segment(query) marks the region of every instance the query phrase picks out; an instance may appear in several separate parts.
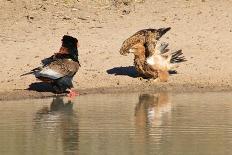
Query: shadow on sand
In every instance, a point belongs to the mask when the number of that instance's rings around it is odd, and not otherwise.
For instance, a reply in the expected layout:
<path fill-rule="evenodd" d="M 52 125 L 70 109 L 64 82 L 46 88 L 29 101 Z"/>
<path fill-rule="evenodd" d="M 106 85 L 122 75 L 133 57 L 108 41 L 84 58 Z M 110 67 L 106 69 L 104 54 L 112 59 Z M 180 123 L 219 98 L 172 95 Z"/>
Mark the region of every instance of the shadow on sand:
<path fill-rule="evenodd" d="M 39 92 L 50 92 L 54 93 L 54 89 L 52 88 L 51 84 L 44 82 L 37 82 L 30 84 L 28 89 L 27 87 L 27 90 L 31 90 Z"/>
<path fill-rule="evenodd" d="M 134 66 L 129 66 L 125 67 L 115 67 L 106 71 L 108 74 L 121 75 L 127 76 L 135 78 L 139 77 L 139 76 Z"/>
<path fill-rule="evenodd" d="M 147 78 L 141 75 L 139 75 L 134 66 L 128 66 L 126 67 L 115 67 L 106 71 L 108 74 L 114 74 L 115 76 L 118 75 L 122 75 L 132 77 L 134 78 L 141 77 L 145 79 L 147 79 Z M 175 70 L 170 70 L 168 71 L 170 75 L 173 74 L 177 74 L 177 71 Z"/>

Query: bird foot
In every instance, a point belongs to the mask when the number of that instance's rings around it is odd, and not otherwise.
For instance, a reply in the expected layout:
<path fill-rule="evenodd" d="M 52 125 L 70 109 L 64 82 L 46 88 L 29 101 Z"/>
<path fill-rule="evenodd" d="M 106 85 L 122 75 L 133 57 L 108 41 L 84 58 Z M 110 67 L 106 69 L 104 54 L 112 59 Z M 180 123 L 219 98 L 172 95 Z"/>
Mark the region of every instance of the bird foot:
<path fill-rule="evenodd" d="M 74 97 L 79 96 L 79 93 L 73 90 L 70 89 L 68 90 L 69 94 L 68 92 L 67 97 L 69 97 L 71 99 L 76 98 Z"/>

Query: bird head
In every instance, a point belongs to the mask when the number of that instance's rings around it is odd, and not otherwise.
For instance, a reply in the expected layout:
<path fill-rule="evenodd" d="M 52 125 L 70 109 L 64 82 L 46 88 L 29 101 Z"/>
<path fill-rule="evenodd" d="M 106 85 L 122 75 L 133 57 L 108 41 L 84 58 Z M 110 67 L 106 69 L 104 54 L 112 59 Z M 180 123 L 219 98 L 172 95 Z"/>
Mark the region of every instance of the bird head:
<path fill-rule="evenodd" d="M 126 56 L 129 52 L 129 50 L 127 44 L 123 43 L 122 46 L 119 51 L 120 54 Z"/>
<path fill-rule="evenodd" d="M 78 40 L 75 38 L 71 36 L 65 35 L 64 35 L 62 39 L 62 45 L 61 49 L 64 48 L 66 48 L 68 51 L 68 53 L 70 56 L 74 61 L 78 61 L 78 47 L 77 49 L 78 45 Z"/>
<path fill-rule="evenodd" d="M 134 37 L 131 37 L 127 39 L 123 42 L 119 52 L 120 54 L 125 56 L 129 53 L 131 52 L 129 50 L 135 45 L 139 43 L 140 43 L 140 39 L 137 37 L 138 38 Z"/>

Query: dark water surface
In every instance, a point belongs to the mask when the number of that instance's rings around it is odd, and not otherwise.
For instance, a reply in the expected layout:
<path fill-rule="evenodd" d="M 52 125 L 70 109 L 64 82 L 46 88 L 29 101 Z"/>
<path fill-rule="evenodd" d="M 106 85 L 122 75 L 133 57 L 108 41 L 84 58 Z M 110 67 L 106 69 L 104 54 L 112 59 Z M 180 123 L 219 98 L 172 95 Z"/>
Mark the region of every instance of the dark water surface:
<path fill-rule="evenodd" d="M 5 101 L 0 101 L 0 155 L 54 155 L 72 154 L 87 155 L 146 155 L 163 154 L 167 155 L 172 154 L 180 155 L 193 154 L 231 154 L 232 150 L 232 93 L 208 93 L 176 94 L 166 93 L 144 94 L 124 94 L 79 96 L 73 102 L 69 102 L 66 98 L 54 98 L 35 100 Z"/>

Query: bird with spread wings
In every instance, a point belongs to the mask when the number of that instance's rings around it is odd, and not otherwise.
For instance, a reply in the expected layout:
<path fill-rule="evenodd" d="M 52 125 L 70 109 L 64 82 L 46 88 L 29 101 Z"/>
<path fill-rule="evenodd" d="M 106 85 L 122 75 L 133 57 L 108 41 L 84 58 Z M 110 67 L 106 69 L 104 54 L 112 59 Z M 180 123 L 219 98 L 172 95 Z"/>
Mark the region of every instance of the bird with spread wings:
<path fill-rule="evenodd" d="M 185 57 L 181 55 L 183 55 L 182 50 L 179 50 L 170 54 L 167 54 L 169 50 L 168 48 L 167 50 L 168 43 L 162 42 L 158 40 L 166 33 L 166 32 L 170 30 L 170 27 L 166 28 L 154 29 L 144 29 L 137 32 L 133 35 L 124 41 L 120 50 L 120 54 L 125 55 L 129 53 L 133 53 L 134 55 L 134 65 L 139 75 L 145 78 L 152 78 L 158 80 L 162 82 L 166 82 L 168 79 L 169 75 L 169 71 L 177 67 L 177 63 L 183 62 L 186 61 Z"/>

